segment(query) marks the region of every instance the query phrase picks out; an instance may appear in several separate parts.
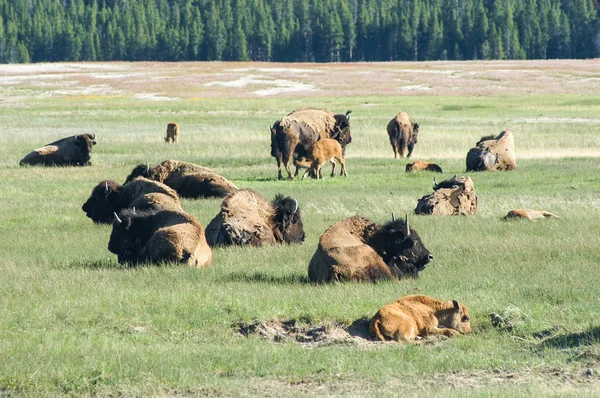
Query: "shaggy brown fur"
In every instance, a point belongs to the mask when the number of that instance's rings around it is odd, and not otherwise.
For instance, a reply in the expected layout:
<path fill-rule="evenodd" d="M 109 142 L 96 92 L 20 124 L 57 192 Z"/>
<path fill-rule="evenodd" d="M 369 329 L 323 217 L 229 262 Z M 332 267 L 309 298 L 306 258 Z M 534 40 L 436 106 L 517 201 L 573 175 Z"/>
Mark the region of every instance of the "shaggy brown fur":
<path fill-rule="evenodd" d="M 418 124 L 411 122 L 410 117 L 407 112 L 400 112 L 388 123 L 387 128 L 388 136 L 393 149 L 395 158 L 397 158 L 399 154 L 401 158 L 410 157 L 412 153 L 414 146 L 417 142 Z M 406 152 L 408 148 L 408 155 Z"/>
<path fill-rule="evenodd" d="M 467 171 L 491 171 L 516 170 L 516 153 L 513 134 L 508 130 L 504 130 L 496 138 L 484 137 L 477 143 L 476 147 L 469 150 L 466 160 Z"/>
<path fill-rule="evenodd" d="M 167 126 L 166 134 L 165 139 L 164 137 L 166 143 L 177 143 L 180 131 L 180 128 L 177 122 L 169 122 Z"/>
<path fill-rule="evenodd" d="M 82 134 L 64 138 L 48 144 L 31 152 L 20 161 L 20 165 L 64 166 L 91 166 L 90 158 L 93 147 L 96 143 L 95 139 L 95 135 L 89 134 Z"/>
<path fill-rule="evenodd" d="M 370 321 L 369 333 L 373 339 L 383 341 L 387 340 L 404 341 L 412 340 L 429 335 L 443 335 L 449 337 L 471 333 L 470 316 L 465 306 L 455 300 L 443 301 L 422 295 L 414 295 L 404 297 L 380 309 Z"/>
<path fill-rule="evenodd" d="M 527 219 L 531 221 L 534 221 L 538 219 L 547 218 L 560 218 L 560 217 L 552 213 L 543 210 L 521 209 L 513 210 L 508 212 L 508 214 L 503 218 L 507 220 L 512 219 Z"/>
<path fill-rule="evenodd" d="M 305 168 L 307 169 L 302 178 L 303 179 L 311 172 L 313 172 L 317 179 L 322 178 L 322 172 L 321 170 L 325 163 L 329 161 L 332 163 L 332 168 L 331 177 L 335 177 L 336 159 L 341 165 L 341 170 L 340 175 L 348 176 L 341 146 L 339 142 L 335 140 L 326 138 L 315 142 L 309 149 L 305 158 L 295 160 L 294 163 L 297 167 Z"/>
<path fill-rule="evenodd" d="M 434 193 L 422 197 L 418 202 L 415 212 L 417 214 L 450 215 L 465 215 L 474 214 L 477 209 L 477 199 L 472 180 L 468 177 L 455 177 L 434 185 Z"/>
<path fill-rule="evenodd" d="M 441 173 L 443 172 L 440 166 L 435 163 L 423 161 L 418 160 L 418 161 L 413 162 L 406 165 L 406 167 L 405 171 L 407 172 L 428 171 Z"/>
<path fill-rule="evenodd" d="M 311 108 L 306 107 L 294 110 L 280 121 L 284 124 L 288 121 L 293 121 L 301 123 L 309 127 L 323 138 L 329 138 L 329 132 L 333 130 L 336 122 L 335 118 L 333 113 L 325 109 Z"/>

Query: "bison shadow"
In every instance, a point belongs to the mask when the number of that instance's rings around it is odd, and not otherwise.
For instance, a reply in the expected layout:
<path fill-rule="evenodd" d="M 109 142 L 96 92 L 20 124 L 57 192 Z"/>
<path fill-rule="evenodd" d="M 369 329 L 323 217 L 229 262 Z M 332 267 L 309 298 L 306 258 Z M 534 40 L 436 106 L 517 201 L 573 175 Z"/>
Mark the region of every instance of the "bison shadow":
<path fill-rule="evenodd" d="M 127 269 L 131 269 L 131 267 L 124 265 L 119 264 L 116 260 L 116 258 L 111 258 L 109 259 L 98 259 L 100 260 L 80 259 L 69 262 L 69 267 L 72 268 L 88 269 L 93 270 L 116 269 L 121 269 L 125 270 Z"/>
<path fill-rule="evenodd" d="M 224 277 L 227 281 L 234 282 L 250 282 L 272 284 L 282 285 L 297 284 L 312 284 L 306 275 L 299 274 L 274 275 L 261 272 L 256 272 L 251 274 L 239 272 L 230 274 Z"/>
<path fill-rule="evenodd" d="M 600 326 L 593 326 L 586 331 L 574 333 L 556 335 L 545 340 L 539 345 L 545 348 L 549 347 L 552 348 L 565 349 L 592 345 L 600 343 Z"/>

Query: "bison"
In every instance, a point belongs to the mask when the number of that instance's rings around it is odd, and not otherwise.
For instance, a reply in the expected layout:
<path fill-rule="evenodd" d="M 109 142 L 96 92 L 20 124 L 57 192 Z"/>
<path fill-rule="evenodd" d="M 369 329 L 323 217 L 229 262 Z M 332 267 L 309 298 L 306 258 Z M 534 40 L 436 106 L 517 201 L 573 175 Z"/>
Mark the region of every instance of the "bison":
<path fill-rule="evenodd" d="M 295 199 L 278 194 L 271 203 L 255 191 L 250 189 L 243 189 L 229 195 L 223 200 L 220 211 L 207 226 L 206 233 L 208 244 L 212 247 L 220 245 L 243 245 L 260 246 L 281 243 L 300 243 L 304 241 L 305 237 L 299 206 Z"/>
<path fill-rule="evenodd" d="M 432 172 L 443 173 L 443 172 L 440 166 L 434 163 L 430 162 L 422 161 L 419 160 L 414 162 L 406 164 L 405 172 L 430 171 Z"/>
<path fill-rule="evenodd" d="M 94 134 L 81 134 L 68 137 L 55 141 L 33 151 L 20 160 L 20 165 L 65 166 L 91 166 L 90 158 L 93 147 L 96 143 Z"/>
<path fill-rule="evenodd" d="M 281 168 L 283 164 L 290 179 L 295 179 L 299 171 L 297 167 L 293 176 L 289 165 L 296 153 L 298 157 L 302 157 L 315 142 L 321 139 L 328 138 L 334 139 L 340 143 L 344 155 L 345 147 L 351 142 L 350 123 L 350 110 L 343 114 L 334 114 L 327 110 L 312 108 L 299 108 L 275 123 L 271 128 L 271 156 L 276 158 L 278 166 L 278 178 L 283 179 Z"/>
<path fill-rule="evenodd" d="M 118 213 L 123 209 L 136 207 L 138 210 L 151 209 L 164 209 L 182 211 L 177 193 L 172 189 L 164 184 L 140 177 L 121 186 L 117 181 L 110 180 L 106 180 L 99 183 L 92 191 L 91 195 L 87 201 L 83 204 L 82 209 L 94 222 L 99 224 L 104 223 L 108 224 L 112 222 L 114 212 Z"/>
<path fill-rule="evenodd" d="M 542 210 L 522 209 L 513 210 L 509 211 L 507 215 L 503 218 L 506 220 L 515 219 L 527 219 L 531 221 L 534 221 L 538 219 L 547 218 L 560 218 L 560 217 L 552 213 Z"/>
<path fill-rule="evenodd" d="M 387 124 L 387 130 L 390 142 L 394 152 L 394 157 L 397 158 L 399 154 L 401 158 L 408 157 L 409 159 L 418 140 L 419 124 L 411 122 L 410 117 L 407 112 L 400 112 Z M 408 153 L 406 154 L 407 149 Z"/>
<path fill-rule="evenodd" d="M 154 167 L 141 164 L 135 167 L 125 181 L 130 181 L 136 177 L 142 176 L 152 180 L 160 182 L 176 190 L 181 197 L 190 198 L 224 197 L 238 189 L 232 182 L 215 173 L 210 169 L 191 163 L 175 160 L 166 160 Z"/>
<path fill-rule="evenodd" d="M 178 141 L 179 134 L 180 130 L 178 123 L 174 122 L 170 122 L 167 126 L 166 135 L 164 139 L 166 143 L 177 143 Z"/>
<path fill-rule="evenodd" d="M 108 246 L 109 251 L 117 255 L 120 264 L 135 265 L 141 263 L 148 263 L 159 264 L 167 262 L 173 262 L 186 264 L 197 267 L 201 267 L 209 265 L 212 259 L 212 250 L 207 244 L 202 226 L 194 217 L 181 211 L 159 210 L 150 210 L 142 211 L 134 209 L 124 209 L 119 214 L 114 213 L 113 227 Z"/>
<path fill-rule="evenodd" d="M 514 138 L 512 134 L 509 130 L 505 130 L 496 137 L 492 136 L 483 137 L 477 142 L 476 146 L 468 151 L 466 158 L 466 171 L 493 171 L 512 170 L 516 169 L 516 152 L 514 142 Z"/>
<path fill-rule="evenodd" d="M 443 335 L 449 337 L 471 333 L 470 316 L 466 307 L 461 303 L 455 300 L 443 301 L 423 295 L 413 295 L 404 297 L 380 309 L 370 321 L 369 334 L 374 340 L 387 341 L 385 340 L 406 341 L 418 339 L 430 335 Z"/>
<path fill-rule="evenodd" d="M 307 169 L 305 173 L 302 177 L 303 180 L 309 172 L 313 172 L 317 179 L 322 178 L 322 172 L 321 170 L 325 163 L 329 161 L 332 163 L 332 168 L 331 177 L 335 176 L 336 160 L 340 163 L 341 167 L 340 175 L 348 176 L 346 169 L 345 160 L 342 153 L 342 148 L 338 141 L 331 139 L 323 139 L 314 143 L 309 149 L 305 158 L 295 159 L 294 163 L 297 168 L 301 167 Z"/>
<path fill-rule="evenodd" d="M 404 220 L 396 220 L 392 213 L 392 220 L 384 225 L 380 225 L 360 216 L 353 216 L 339 221 L 328 228 L 320 237 L 318 247 L 309 264 L 308 274 L 309 280 L 317 283 L 340 281 L 368 281 L 373 282 L 380 280 L 399 279 L 405 277 L 415 277 L 433 260 L 433 256 L 425 247 L 416 231 L 409 227 L 408 214 Z"/>
<path fill-rule="evenodd" d="M 415 211 L 416 214 L 450 215 L 470 215 L 476 212 L 478 203 L 472 180 L 468 177 L 454 177 L 436 184 L 434 177 L 434 192 L 419 199 Z"/>

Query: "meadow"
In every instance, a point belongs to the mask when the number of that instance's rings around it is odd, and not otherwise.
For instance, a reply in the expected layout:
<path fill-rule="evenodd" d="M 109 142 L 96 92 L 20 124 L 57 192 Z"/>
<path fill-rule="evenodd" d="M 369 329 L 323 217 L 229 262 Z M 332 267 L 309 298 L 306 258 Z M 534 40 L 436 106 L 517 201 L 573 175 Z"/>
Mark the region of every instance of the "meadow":
<path fill-rule="evenodd" d="M 120 63 L 0 65 L 0 242 L 0 396 L 63 395 L 185 396 L 416 395 L 535 396 L 598 395 L 600 391 L 600 94 L 600 60 L 579 61 L 463 62 L 328 64 L 188 63 Z M 106 248 L 112 226 L 92 224 L 80 208 L 101 179 L 123 181 L 137 163 L 156 164 L 166 159 L 178 159 L 210 167 L 242 188 L 252 188 L 271 200 L 278 192 L 298 199 L 307 236 L 305 244 L 258 248 L 214 248 L 212 265 L 202 270 L 176 265 L 123 268 Z M 324 230 L 339 219 L 358 214 L 384 224 L 394 213 L 410 215 L 411 224 L 436 259 L 417 278 L 392 282 L 315 285 L 307 281 L 308 263 Z M 473 334 L 416 345 L 372 342 L 356 337 L 306 344 L 289 339 L 273 342 L 256 334 L 241 334 L 242 323 L 295 321 L 299 328 L 345 326 L 372 316 L 381 307 L 409 293 L 465 302 L 472 316 Z M 278 181 L 275 160 L 270 157 L 270 125 L 301 106 L 323 107 L 340 114 L 350 109 L 353 141 L 346 150 L 349 177 Z M 461 217 L 416 216 L 412 213 L 419 198 L 432 192 L 432 172 L 405 174 L 406 159 L 394 159 L 384 126 L 400 110 L 408 111 L 421 128 L 412 159 L 435 161 L 445 170 L 437 181 L 457 175 L 471 176 L 480 204 L 476 215 Z M 97 134 L 90 168 L 19 167 L 19 160 L 30 151 L 56 139 L 79 133 Z M 481 136 L 499 133 L 509 128 L 515 136 L 518 170 L 507 172 L 465 174 L 465 154 Z M 219 210 L 220 199 L 182 200 L 183 208 L 206 226 Z M 510 209 L 544 209 L 562 218 L 534 222 L 501 220 Z M 166 145 L 162 138 L 169 121 L 181 124 L 180 144 Z M 492 312 L 508 321 L 499 325 L 492 322 Z"/>

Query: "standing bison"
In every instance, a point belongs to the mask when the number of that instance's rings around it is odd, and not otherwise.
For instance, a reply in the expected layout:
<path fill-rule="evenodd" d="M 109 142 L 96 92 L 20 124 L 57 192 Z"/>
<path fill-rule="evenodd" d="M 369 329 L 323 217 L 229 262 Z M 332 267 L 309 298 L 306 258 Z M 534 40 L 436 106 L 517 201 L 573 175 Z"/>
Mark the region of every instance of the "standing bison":
<path fill-rule="evenodd" d="M 509 130 L 505 130 L 496 137 L 492 136 L 483 137 L 477 142 L 476 146 L 468 151 L 466 159 L 466 171 L 493 171 L 512 170 L 516 169 L 516 153 L 513 135 Z"/>
<path fill-rule="evenodd" d="M 177 122 L 169 122 L 167 126 L 166 134 L 164 138 L 164 139 L 166 143 L 177 143 L 180 131 L 180 128 Z"/>
<path fill-rule="evenodd" d="M 413 151 L 414 147 L 418 140 L 419 124 L 411 122 L 410 117 L 407 112 L 400 112 L 387 124 L 387 130 L 390 142 L 394 152 L 394 157 L 397 158 L 399 154 L 401 158 L 410 157 Z M 406 154 L 407 149 L 408 153 Z"/>
<path fill-rule="evenodd" d="M 345 148 L 351 142 L 350 123 L 350 110 L 345 114 L 334 114 L 327 110 L 312 108 L 299 108 L 275 123 L 271 128 L 271 156 L 276 157 L 278 168 L 278 178 L 283 179 L 281 168 L 283 164 L 290 179 L 295 179 L 299 171 L 297 167 L 294 176 L 291 171 L 291 162 L 294 157 L 300 158 L 304 156 L 309 149 L 316 141 L 326 138 L 334 139 L 340 143 L 344 154 Z"/>
<path fill-rule="evenodd" d="M 202 226 L 194 217 L 184 212 L 163 210 L 155 211 L 151 210 L 141 211 L 134 209 L 125 209 L 118 214 L 114 213 L 113 227 L 108 246 L 109 251 L 117 255 L 119 263 L 123 264 L 134 265 L 141 263 L 148 263 L 159 264 L 167 262 L 173 262 L 186 264 L 197 267 L 201 267 L 209 265 L 212 259 L 212 250 L 207 244 Z"/>
<path fill-rule="evenodd" d="M 477 211 L 478 202 L 473 183 L 470 177 L 454 177 L 436 184 L 434 179 L 434 192 L 419 199 L 415 211 L 416 214 L 448 215 L 468 215 L 473 214 Z"/>
<path fill-rule="evenodd" d="M 174 160 L 167 160 L 154 167 L 141 164 L 135 167 L 127 178 L 126 182 L 130 181 L 139 176 L 163 183 L 172 188 L 182 197 L 189 198 L 224 197 L 238 189 L 232 182 L 215 173 L 210 169 L 191 163 Z"/>
<path fill-rule="evenodd" d="M 305 236 L 298 202 L 294 199 L 278 194 L 271 203 L 255 191 L 250 189 L 242 189 L 228 196 L 223 200 L 220 211 L 208 225 L 206 231 L 207 241 L 210 246 L 227 245 L 243 245 L 260 246 L 281 243 L 300 243 L 304 241 Z"/>
<path fill-rule="evenodd" d="M 36 149 L 28 154 L 20 161 L 20 165 L 62 166 L 91 166 L 90 158 L 93 147 L 96 143 L 94 134 L 80 134 L 61 139 L 48 144 L 41 148 Z"/>
<path fill-rule="evenodd" d="M 395 279 L 406 277 L 416 277 L 426 266 L 433 259 L 433 255 L 426 249 L 416 231 L 410 228 L 407 215 L 405 221 L 397 220 L 392 214 L 392 220 L 384 225 L 377 224 L 361 216 L 355 216 L 344 219 L 330 226 L 320 237 L 318 247 L 310 262 L 308 272 L 309 279 L 314 282 L 355 281 L 367 281 L 374 282 L 378 280 Z"/>
<path fill-rule="evenodd" d="M 328 161 L 332 163 L 332 168 L 331 177 L 335 176 L 336 161 L 340 163 L 341 167 L 340 175 L 348 176 L 346 168 L 345 160 L 343 156 L 341 145 L 336 140 L 325 138 L 314 143 L 309 149 L 305 158 L 298 159 L 294 160 L 294 163 L 297 168 L 302 167 L 307 169 L 302 178 L 303 179 L 311 172 L 315 175 L 317 179 L 322 178 L 322 168 Z"/>

